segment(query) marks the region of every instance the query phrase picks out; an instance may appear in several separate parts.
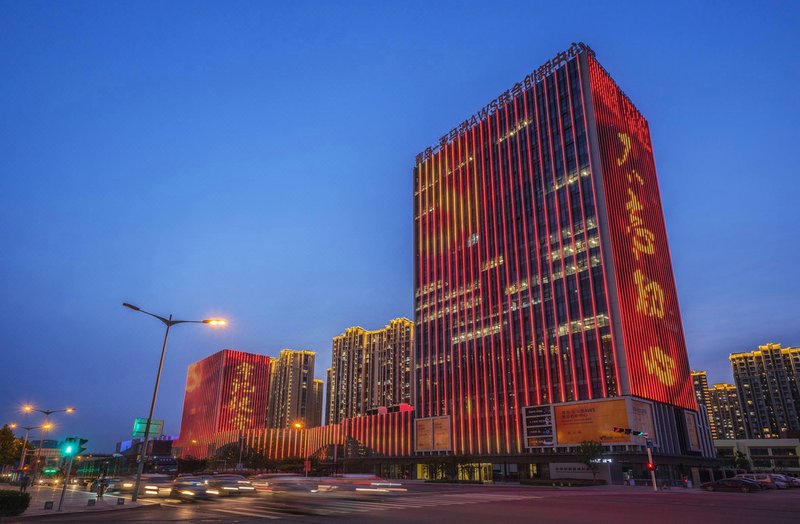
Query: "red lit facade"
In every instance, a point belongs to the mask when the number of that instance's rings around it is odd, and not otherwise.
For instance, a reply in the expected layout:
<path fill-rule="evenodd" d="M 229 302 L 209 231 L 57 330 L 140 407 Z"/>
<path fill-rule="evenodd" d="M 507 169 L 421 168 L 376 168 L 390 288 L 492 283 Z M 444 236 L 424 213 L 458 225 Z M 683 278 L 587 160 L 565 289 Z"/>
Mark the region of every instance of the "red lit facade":
<path fill-rule="evenodd" d="M 590 48 L 580 43 L 551 60 L 418 156 L 414 174 L 415 241 L 416 417 L 450 416 L 453 454 L 519 454 L 525 452 L 523 407 L 631 395 L 696 411 L 647 123 L 596 61 Z"/>
<path fill-rule="evenodd" d="M 265 427 L 269 391 L 270 371 L 270 357 L 226 349 L 189 365 L 179 441 L 178 446 L 186 447 L 194 441 L 205 441 L 217 433 L 252 429 Z"/>

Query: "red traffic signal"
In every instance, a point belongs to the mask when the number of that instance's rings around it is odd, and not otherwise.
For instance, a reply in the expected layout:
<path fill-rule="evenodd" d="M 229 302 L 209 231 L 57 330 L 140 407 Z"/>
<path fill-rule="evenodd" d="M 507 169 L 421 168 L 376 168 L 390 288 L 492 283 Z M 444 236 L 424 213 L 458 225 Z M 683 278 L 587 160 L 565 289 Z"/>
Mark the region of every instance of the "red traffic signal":
<path fill-rule="evenodd" d="M 654 471 L 656 470 L 656 466 L 655 464 L 651 462 L 652 463 L 648 463 L 647 466 L 646 465 L 648 471 Z"/>

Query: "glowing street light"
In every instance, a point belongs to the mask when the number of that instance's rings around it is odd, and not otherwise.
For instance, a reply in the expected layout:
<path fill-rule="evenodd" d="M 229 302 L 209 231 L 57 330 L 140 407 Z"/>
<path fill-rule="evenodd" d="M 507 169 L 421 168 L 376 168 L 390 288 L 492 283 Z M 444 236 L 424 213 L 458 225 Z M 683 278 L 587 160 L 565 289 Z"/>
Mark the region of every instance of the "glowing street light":
<path fill-rule="evenodd" d="M 163 343 L 150 410 L 145 428 L 145 432 L 142 444 L 134 489 L 131 500 L 134 502 L 137 500 L 141 483 L 141 478 L 143 471 L 147 453 L 147 448 L 157 395 L 161 377 L 167 343 L 171 327 L 178 324 L 187 323 L 197 323 L 206 324 L 212 327 L 218 327 L 225 326 L 228 322 L 224 319 L 215 318 L 202 320 L 173 320 L 171 313 L 167 319 L 159 315 L 148 312 L 136 306 L 129 303 L 123 303 L 122 306 L 137 312 L 142 313 L 157 319 L 166 326 L 166 330 Z"/>
<path fill-rule="evenodd" d="M 67 407 L 63 409 L 50 410 L 50 409 L 45 410 L 36 408 L 30 404 L 22 405 L 22 411 L 28 413 L 36 412 L 44 415 L 44 423 L 39 427 L 41 430 L 41 438 L 36 456 L 37 460 L 36 464 L 38 465 L 39 459 L 44 442 L 45 436 L 45 432 L 53 428 L 53 426 L 49 421 L 50 416 L 57 413 L 73 413 L 76 411 L 74 407 Z"/>
<path fill-rule="evenodd" d="M 8 425 L 13 429 L 19 428 L 25 430 L 24 442 L 23 442 L 20 460 L 18 468 L 21 472 L 24 469 L 28 440 L 29 431 L 37 429 L 49 429 L 53 425 L 47 424 L 48 428 L 44 428 L 44 426 L 20 426 L 15 423 Z"/>

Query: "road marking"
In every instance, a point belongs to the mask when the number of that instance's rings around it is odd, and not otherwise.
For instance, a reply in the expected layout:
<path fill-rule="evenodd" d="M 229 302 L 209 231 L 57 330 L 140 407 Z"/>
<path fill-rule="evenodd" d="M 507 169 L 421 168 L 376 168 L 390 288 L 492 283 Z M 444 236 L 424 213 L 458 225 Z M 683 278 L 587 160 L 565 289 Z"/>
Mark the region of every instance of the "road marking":
<path fill-rule="evenodd" d="M 273 513 L 269 513 L 262 511 L 258 511 L 254 510 L 250 511 L 237 509 L 219 508 L 206 508 L 210 511 L 215 512 L 220 512 L 237 515 L 244 516 L 248 516 L 265 518 L 272 519 L 280 519 L 282 515 L 277 515 Z"/>

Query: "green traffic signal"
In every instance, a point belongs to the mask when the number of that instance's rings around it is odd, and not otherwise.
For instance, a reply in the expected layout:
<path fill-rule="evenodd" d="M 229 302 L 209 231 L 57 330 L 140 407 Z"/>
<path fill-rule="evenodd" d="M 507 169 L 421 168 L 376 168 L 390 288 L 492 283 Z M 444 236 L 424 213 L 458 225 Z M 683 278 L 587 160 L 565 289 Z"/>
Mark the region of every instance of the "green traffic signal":
<path fill-rule="evenodd" d="M 62 455 L 66 457 L 73 457 L 81 454 L 87 450 L 83 447 L 88 440 L 74 437 L 70 437 L 65 439 L 61 447 Z"/>

